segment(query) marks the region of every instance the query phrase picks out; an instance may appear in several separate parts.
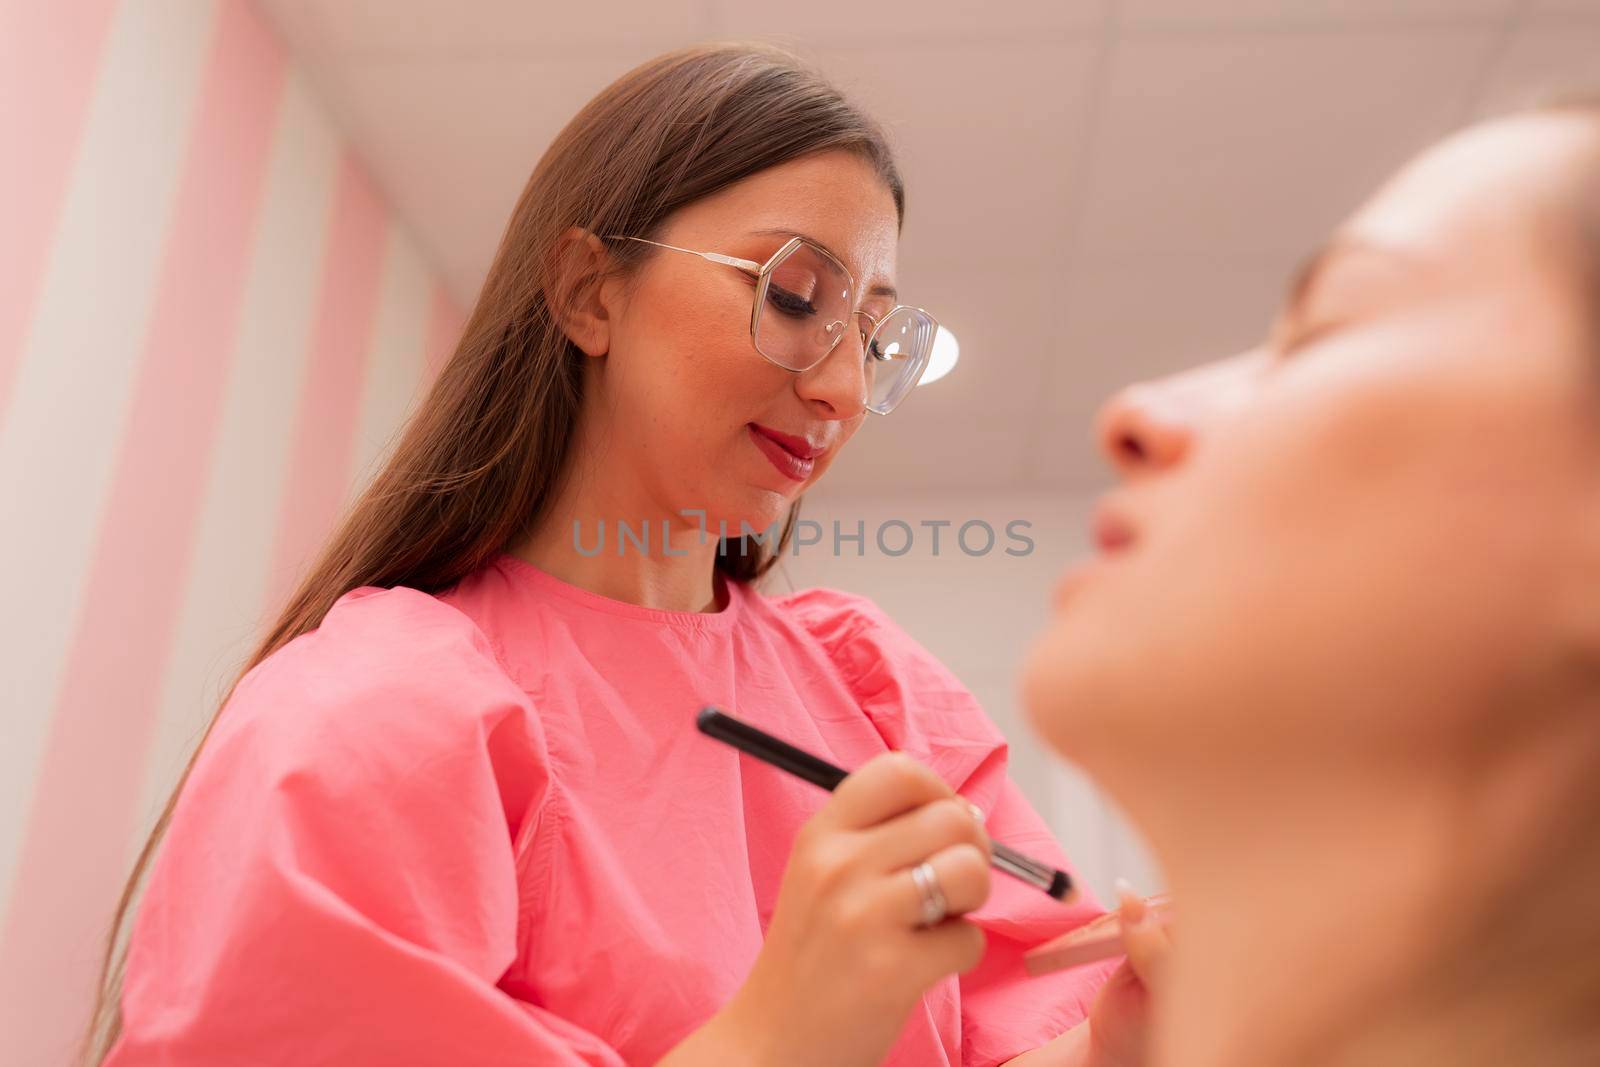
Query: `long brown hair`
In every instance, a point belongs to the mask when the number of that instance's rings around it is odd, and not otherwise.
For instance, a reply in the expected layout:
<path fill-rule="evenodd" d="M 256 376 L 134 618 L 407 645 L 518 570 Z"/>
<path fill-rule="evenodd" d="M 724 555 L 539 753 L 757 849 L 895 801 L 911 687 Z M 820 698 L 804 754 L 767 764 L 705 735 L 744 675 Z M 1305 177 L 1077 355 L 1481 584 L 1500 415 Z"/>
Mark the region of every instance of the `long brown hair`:
<path fill-rule="evenodd" d="M 675 210 L 755 173 L 803 155 L 835 148 L 856 152 L 872 164 L 885 181 L 903 218 L 904 189 L 882 130 L 818 74 L 786 52 L 762 46 L 708 44 L 660 56 L 624 75 L 587 104 L 558 135 L 533 171 L 515 207 L 482 291 L 452 355 L 383 467 L 351 509 L 233 681 L 296 637 L 315 629 L 340 595 L 362 586 L 406 586 L 432 593 L 447 589 L 533 528 L 542 517 L 565 467 L 582 398 L 582 354 L 562 332 L 550 303 L 557 238 L 575 225 L 594 233 L 651 237 Z M 204 741 L 203 736 L 134 864 L 107 936 L 99 992 L 84 1045 L 85 1062 L 100 1063 L 121 1032 L 120 1004 L 128 914 Z M 732 581 L 751 582 L 768 572 L 791 539 L 799 502 L 789 509 L 777 544 L 729 537 L 720 544 L 715 567 Z M 620 241 L 612 249 L 622 271 L 638 265 L 644 245 Z"/>

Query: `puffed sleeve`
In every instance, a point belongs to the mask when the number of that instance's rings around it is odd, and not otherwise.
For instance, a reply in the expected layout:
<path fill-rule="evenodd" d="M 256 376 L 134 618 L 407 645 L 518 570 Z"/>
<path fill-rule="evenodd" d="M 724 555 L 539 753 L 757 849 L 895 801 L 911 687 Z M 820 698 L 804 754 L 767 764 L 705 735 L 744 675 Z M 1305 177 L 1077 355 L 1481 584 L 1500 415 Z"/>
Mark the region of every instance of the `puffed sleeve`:
<path fill-rule="evenodd" d="M 537 832 L 548 784 L 546 751 L 528 695 L 505 674 L 483 633 L 456 609 L 413 589 L 357 589 L 339 600 L 317 631 L 294 640 L 251 671 L 234 690 L 181 795 L 133 927 L 122 1003 L 123 1031 L 107 1062 L 112 1067 L 144 1065 L 549 1065 L 622 1067 L 622 1058 L 597 1037 L 498 987 L 518 947 L 518 842 Z"/>
<path fill-rule="evenodd" d="M 1076 900 L 1065 905 L 1006 875 L 995 873 L 989 902 L 968 917 L 986 930 L 987 950 L 979 967 L 960 978 L 964 1067 L 991 1067 L 1039 1046 L 1085 1019 L 1097 992 L 1116 965 L 1114 961 L 1037 977 L 1027 976 L 1021 959 L 1027 948 L 1060 935 L 1092 919 L 1104 910 L 1084 887 L 1046 825 L 1007 773 L 1008 743 L 974 697 L 946 667 L 867 598 L 835 590 L 815 588 L 781 598 L 779 602 L 816 637 L 829 654 L 864 711 L 890 748 L 918 757 L 986 813 L 985 827 L 992 838 L 1069 872 L 1081 886 Z"/>

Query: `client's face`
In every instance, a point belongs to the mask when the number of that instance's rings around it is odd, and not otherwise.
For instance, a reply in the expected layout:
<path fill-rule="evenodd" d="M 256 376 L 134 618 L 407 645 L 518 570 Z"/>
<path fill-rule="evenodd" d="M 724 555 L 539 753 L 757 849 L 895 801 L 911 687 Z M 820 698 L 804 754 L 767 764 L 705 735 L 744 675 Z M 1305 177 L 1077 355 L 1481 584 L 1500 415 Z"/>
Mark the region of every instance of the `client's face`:
<path fill-rule="evenodd" d="M 1301 781 L 1332 768 L 1398 768 L 1443 758 L 1467 767 L 1475 755 L 1530 727 L 1528 710 L 1583 669 L 1592 672 L 1600 605 L 1600 361 L 1567 252 L 1579 163 L 1600 141 L 1591 121 L 1544 115 L 1478 127 L 1438 146 L 1401 173 L 1335 235 L 1258 349 L 1165 380 L 1130 387 L 1103 409 L 1098 433 L 1124 484 L 1102 502 L 1098 558 L 1063 578 L 1052 623 L 1030 652 L 1023 691 L 1034 726 L 1131 804 L 1157 782 L 1258 798 L 1264 784 Z"/>

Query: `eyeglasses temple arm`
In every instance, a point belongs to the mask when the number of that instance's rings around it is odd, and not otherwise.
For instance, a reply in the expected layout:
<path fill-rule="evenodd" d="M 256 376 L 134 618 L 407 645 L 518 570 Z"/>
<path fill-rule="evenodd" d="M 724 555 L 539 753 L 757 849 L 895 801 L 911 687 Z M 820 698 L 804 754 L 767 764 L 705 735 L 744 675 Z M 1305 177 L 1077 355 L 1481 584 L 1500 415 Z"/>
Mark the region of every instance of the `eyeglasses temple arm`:
<path fill-rule="evenodd" d="M 753 261 L 710 252 L 694 253 L 713 262 L 727 265 L 741 270 L 753 275 L 760 275 L 761 265 Z"/>
<path fill-rule="evenodd" d="M 754 275 L 760 275 L 761 265 L 753 261 L 729 256 L 718 253 L 693 250 L 651 240 L 629 236 L 614 238 L 644 243 L 697 256 L 709 261 L 733 267 Z"/>

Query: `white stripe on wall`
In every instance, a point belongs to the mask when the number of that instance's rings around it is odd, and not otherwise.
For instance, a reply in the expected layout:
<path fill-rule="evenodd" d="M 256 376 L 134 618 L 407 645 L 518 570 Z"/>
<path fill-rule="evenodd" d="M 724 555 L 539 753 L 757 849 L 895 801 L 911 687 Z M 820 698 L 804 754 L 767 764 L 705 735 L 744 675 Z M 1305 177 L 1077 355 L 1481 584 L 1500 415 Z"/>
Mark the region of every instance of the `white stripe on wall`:
<path fill-rule="evenodd" d="M 84 561 L 91 559 L 152 310 L 153 295 L 215 16 L 212 0 L 154 3 L 130 0 L 116 13 L 38 301 L 23 350 L 8 417 L 0 427 L 0 494 L 9 515 L 0 530 L 0 557 L 8 562 L 5 617 L 0 642 L 7 652 L 0 734 L 0 915 L 6 912 L 39 764 L 86 578 Z"/>
<path fill-rule="evenodd" d="M 353 467 L 356 490 L 367 485 L 417 399 L 423 374 L 427 330 L 432 294 L 432 280 L 414 242 L 404 230 L 396 226 L 388 242 L 379 305 L 360 406 Z"/>
<path fill-rule="evenodd" d="M 298 69 L 290 68 L 269 162 L 263 206 L 253 242 L 238 336 L 172 654 L 164 676 L 157 731 L 146 772 L 141 809 L 147 815 L 134 845 L 141 843 L 228 683 L 249 651 L 269 606 L 264 603 L 271 549 L 287 471 L 289 438 L 304 375 L 319 274 L 312 266 L 322 261 L 340 147 L 337 136 Z"/>

